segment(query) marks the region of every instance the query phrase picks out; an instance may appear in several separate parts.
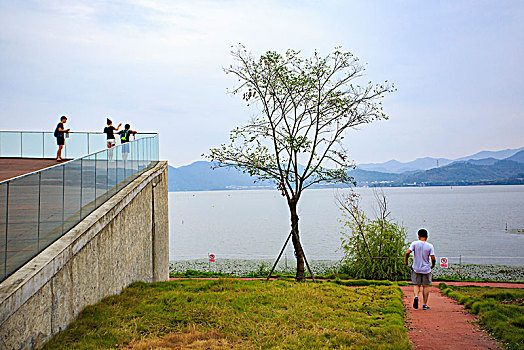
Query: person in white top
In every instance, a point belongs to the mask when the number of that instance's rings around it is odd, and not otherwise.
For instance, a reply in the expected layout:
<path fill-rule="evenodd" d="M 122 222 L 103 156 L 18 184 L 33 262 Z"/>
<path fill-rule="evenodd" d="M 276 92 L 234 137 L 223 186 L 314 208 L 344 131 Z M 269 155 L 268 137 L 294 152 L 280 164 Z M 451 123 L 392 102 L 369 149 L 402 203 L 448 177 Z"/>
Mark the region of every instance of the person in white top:
<path fill-rule="evenodd" d="M 433 245 L 427 242 L 428 234 L 427 229 L 420 229 L 418 232 L 418 236 L 419 240 L 412 242 L 405 255 L 405 265 L 409 267 L 408 259 L 412 251 L 414 254 L 413 264 L 411 270 L 411 277 L 414 288 L 414 298 L 413 307 L 417 310 L 419 301 L 418 297 L 420 292 L 420 286 L 423 285 L 423 310 L 429 310 L 430 308 L 427 304 L 429 296 L 429 286 L 432 281 L 431 271 L 435 264 L 436 260 Z"/>

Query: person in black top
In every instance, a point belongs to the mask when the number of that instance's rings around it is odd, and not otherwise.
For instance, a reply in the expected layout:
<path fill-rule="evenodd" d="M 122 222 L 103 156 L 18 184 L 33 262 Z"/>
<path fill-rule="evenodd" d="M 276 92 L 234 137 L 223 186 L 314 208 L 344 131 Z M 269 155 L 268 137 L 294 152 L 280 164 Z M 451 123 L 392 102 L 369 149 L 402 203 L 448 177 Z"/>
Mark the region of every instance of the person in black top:
<path fill-rule="evenodd" d="M 118 131 L 120 127 L 122 124 L 120 123 L 116 128 L 112 125 L 112 121 L 108 118 L 107 119 L 107 125 L 104 129 L 104 133 L 106 133 L 107 139 L 107 147 L 110 148 L 114 147 L 116 143 L 115 140 L 114 131 Z"/>
<path fill-rule="evenodd" d="M 64 125 L 67 121 L 67 117 L 63 116 L 62 115 L 60 123 L 59 122 L 54 132 L 54 136 L 56 137 L 57 141 L 58 148 L 56 160 L 60 162 L 64 160 L 61 156 L 61 153 L 63 148 L 65 144 L 65 133 L 69 133 L 70 129 L 66 129 L 65 130 Z"/>
<path fill-rule="evenodd" d="M 130 141 L 130 135 L 134 135 L 138 132 L 136 131 L 132 131 L 129 124 L 125 124 L 125 129 L 117 133 L 120 135 L 121 144 L 123 145 L 122 153 L 124 161 L 125 159 L 126 161 L 129 153 L 129 145 L 126 144 Z"/>

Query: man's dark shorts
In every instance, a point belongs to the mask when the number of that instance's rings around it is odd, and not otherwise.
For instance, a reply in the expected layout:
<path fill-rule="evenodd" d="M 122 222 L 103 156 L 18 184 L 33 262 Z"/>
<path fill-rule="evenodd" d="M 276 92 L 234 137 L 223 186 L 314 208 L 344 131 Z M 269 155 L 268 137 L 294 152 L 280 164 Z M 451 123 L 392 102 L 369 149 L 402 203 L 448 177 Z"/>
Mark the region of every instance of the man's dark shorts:
<path fill-rule="evenodd" d="M 57 137 L 57 145 L 64 145 L 65 143 L 65 138 L 63 137 Z"/>
<path fill-rule="evenodd" d="M 415 285 L 428 285 L 432 283 L 432 277 L 431 272 L 427 274 L 423 274 L 417 273 L 413 270 L 411 270 L 411 275 L 412 283 Z"/>

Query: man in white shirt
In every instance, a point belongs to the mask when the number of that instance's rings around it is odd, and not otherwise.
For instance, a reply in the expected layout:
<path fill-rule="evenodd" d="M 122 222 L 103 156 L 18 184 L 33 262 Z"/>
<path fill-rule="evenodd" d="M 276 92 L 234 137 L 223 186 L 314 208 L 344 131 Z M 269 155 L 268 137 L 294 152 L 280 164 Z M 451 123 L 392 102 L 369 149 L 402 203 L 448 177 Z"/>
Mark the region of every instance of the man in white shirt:
<path fill-rule="evenodd" d="M 421 228 L 418 232 L 418 236 L 419 240 L 412 242 L 405 255 L 405 262 L 406 266 L 409 266 L 408 261 L 411 251 L 414 253 L 414 258 L 411 273 L 412 282 L 414 286 L 414 298 L 413 307 L 417 310 L 419 301 L 418 297 L 420 292 L 420 285 L 423 285 L 423 310 L 428 310 L 431 308 L 427 305 L 429 294 L 429 286 L 432 282 L 431 275 L 431 270 L 435 265 L 436 260 L 433 245 L 427 242 L 428 234 L 427 230 Z M 430 262 L 430 257 L 431 259 L 431 265 Z"/>

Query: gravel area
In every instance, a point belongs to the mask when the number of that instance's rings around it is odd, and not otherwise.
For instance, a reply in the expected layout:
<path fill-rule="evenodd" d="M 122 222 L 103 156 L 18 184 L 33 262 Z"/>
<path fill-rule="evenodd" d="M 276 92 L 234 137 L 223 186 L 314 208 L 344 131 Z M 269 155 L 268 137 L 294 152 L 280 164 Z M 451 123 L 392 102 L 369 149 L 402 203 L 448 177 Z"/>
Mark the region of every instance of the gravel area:
<path fill-rule="evenodd" d="M 170 272 L 177 273 L 183 273 L 189 270 L 193 270 L 209 272 L 220 272 L 240 276 L 259 271 L 269 271 L 275 261 L 267 259 L 252 260 L 244 259 L 222 259 L 218 260 L 214 263 L 209 263 L 207 259 L 199 259 L 195 260 L 170 261 Z M 463 279 L 485 279 L 505 281 L 524 281 L 524 266 L 490 265 L 478 265 L 468 264 L 460 265 L 456 264 L 447 269 L 434 268 L 433 273 L 434 278 L 444 276 Z M 310 265 L 314 273 L 318 275 L 328 274 L 338 270 L 340 261 L 318 260 L 310 261 Z M 288 274 L 295 274 L 296 262 L 288 260 L 287 262 L 283 259 L 277 266 L 275 271 Z"/>
<path fill-rule="evenodd" d="M 452 277 L 464 279 L 470 278 L 473 279 L 484 279 L 504 281 L 524 281 L 524 266 L 493 265 L 478 265 L 470 264 L 458 265 L 458 264 L 446 269 L 442 269 L 438 267 L 433 270 L 433 277 Z"/>
<path fill-rule="evenodd" d="M 170 261 L 170 272 L 177 273 L 182 273 L 188 270 L 192 270 L 210 272 L 220 272 L 239 276 L 246 275 L 252 272 L 263 271 L 269 271 L 274 263 L 274 260 L 266 259 L 249 260 L 247 259 L 222 259 L 218 260 L 214 263 L 209 263 L 207 259 L 198 259 L 194 260 Z M 310 262 L 310 266 L 314 274 L 327 274 L 337 270 L 340 263 L 337 261 L 318 260 Z M 294 274 L 296 270 L 296 262 L 282 259 L 274 270 L 278 272 L 286 274 Z"/>

